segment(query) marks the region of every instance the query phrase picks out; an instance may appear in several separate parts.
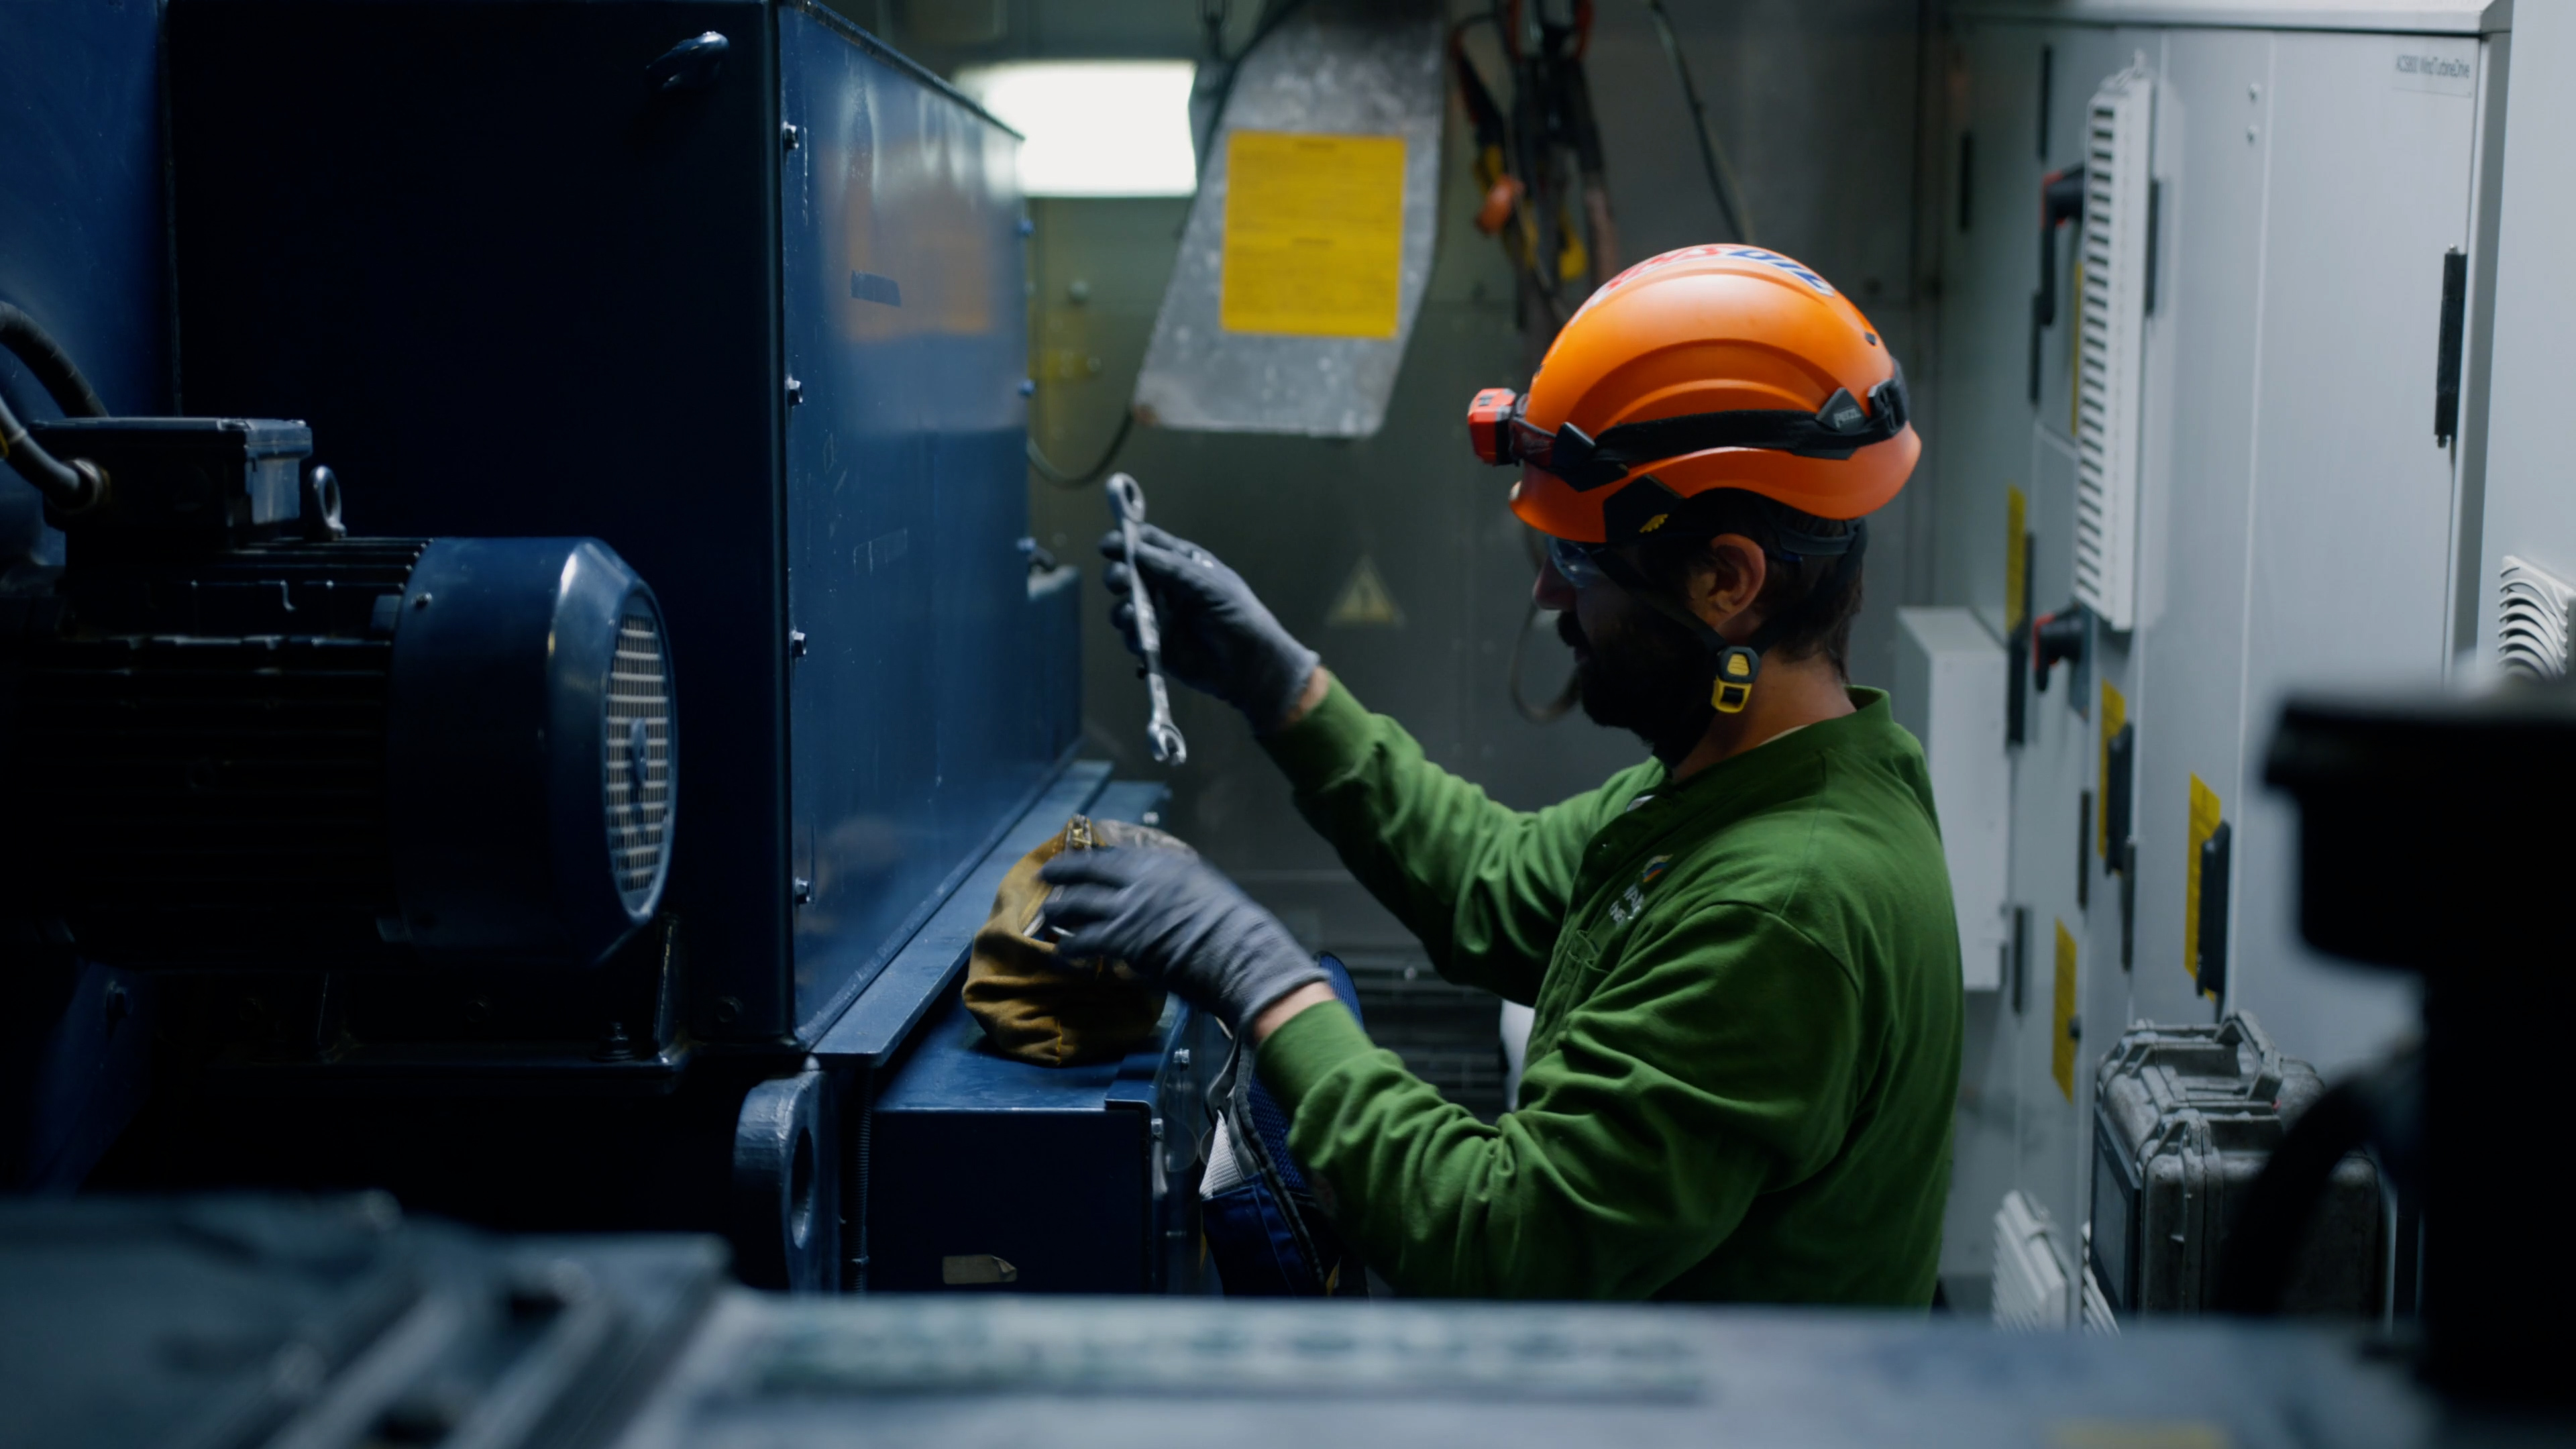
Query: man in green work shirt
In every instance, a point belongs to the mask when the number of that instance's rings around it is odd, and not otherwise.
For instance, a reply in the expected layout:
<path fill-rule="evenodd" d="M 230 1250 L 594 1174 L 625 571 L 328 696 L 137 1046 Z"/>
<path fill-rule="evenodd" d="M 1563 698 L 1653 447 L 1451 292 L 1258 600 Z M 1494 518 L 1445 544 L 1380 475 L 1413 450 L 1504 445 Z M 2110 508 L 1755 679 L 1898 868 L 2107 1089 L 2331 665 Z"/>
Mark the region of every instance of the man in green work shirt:
<path fill-rule="evenodd" d="M 1925 1305 L 1933 1296 L 1960 1051 L 1960 974 L 1955 923 L 1922 754 L 1877 691 L 1849 688 L 1843 667 L 1869 513 L 1901 488 L 1917 456 L 1899 372 L 1858 310 L 1806 267 L 1753 247 L 1701 247 L 1653 259 L 1611 281 L 1561 331 L 1528 395 L 1480 394 L 1469 427 L 1487 461 L 1521 465 L 1512 507 L 1550 538 L 1537 593 L 1575 647 L 1587 714 L 1641 735 L 1654 756 L 1591 793 L 1533 813 L 1508 810 L 1435 765 L 1394 721 L 1370 714 L 1206 551 L 1153 529 L 1138 556 L 1174 674 L 1239 706 L 1294 785 L 1299 806 L 1365 885 L 1421 938 L 1443 975 L 1536 1007 L 1517 1109 L 1488 1127 L 1375 1048 L 1278 921 L 1195 857 L 1143 849 L 1067 854 L 1046 867 L 1066 956 L 1127 959 L 1257 1043 L 1260 1076 L 1291 1114 L 1290 1145 L 1346 1242 L 1404 1294 Z"/>

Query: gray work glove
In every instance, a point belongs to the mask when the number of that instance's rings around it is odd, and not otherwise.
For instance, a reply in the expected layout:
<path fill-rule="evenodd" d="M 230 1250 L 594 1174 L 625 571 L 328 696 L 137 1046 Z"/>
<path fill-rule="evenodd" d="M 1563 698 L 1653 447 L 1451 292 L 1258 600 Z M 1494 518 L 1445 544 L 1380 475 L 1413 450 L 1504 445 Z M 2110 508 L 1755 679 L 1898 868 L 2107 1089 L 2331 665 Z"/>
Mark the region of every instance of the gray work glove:
<path fill-rule="evenodd" d="M 1138 561 L 1160 625 L 1162 663 L 1168 675 L 1242 710 L 1257 735 L 1270 733 L 1288 722 L 1319 662 L 1319 656 L 1289 634 L 1236 572 L 1203 549 L 1148 523 L 1139 529 Z M 1139 649 L 1122 532 L 1112 530 L 1103 540 L 1100 551 L 1113 561 L 1103 577 L 1118 601 L 1111 618 L 1133 652 Z"/>
<path fill-rule="evenodd" d="M 1261 1011 L 1300 986 L 1330 978 L 1275 917 L 1197 856 L 1167 849 L 1123 847 L 1064 852 L 1045 864 L 1039 878 L 1055 888 L 1043 910 L 1050 925 L 1070 931 L 1056 943 L 1060 960 L 1119 960 L 1220 1019 L 1238 1036 Z"/>

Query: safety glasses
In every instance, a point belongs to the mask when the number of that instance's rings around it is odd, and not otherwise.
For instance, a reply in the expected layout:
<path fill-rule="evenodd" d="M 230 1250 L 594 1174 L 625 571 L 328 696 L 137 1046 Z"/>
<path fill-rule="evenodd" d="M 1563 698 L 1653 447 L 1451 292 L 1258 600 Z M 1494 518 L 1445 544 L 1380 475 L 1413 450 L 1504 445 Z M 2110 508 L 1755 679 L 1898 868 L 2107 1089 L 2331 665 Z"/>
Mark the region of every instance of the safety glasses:
<path fill-rule="evenodd" d="M 1620 577 L 1623 571 L 1615 558 L 1608 558 L 1616 548 L 1615 544 L 1578 542 L 1550 535 L 1544 539 L 1545 555 L 1557 574 L 1578 592 L 1591 588 L 1605 579 L 1613 579 L 1627 586 L 1631 579 Z M 1775 567 L 1794 568 L 1804 562 L 1804 554 L 1766 547 L 1763 554 Z M 1835 547 L 1821 552 L 1841 553 L 1844 547 Z M 1843 540 L 1830 540 L 1839 545 Z"/>
<path fill-rule="evenodd" d="M 1586 543 L 1550 536 L 1545 539 L 1546 556 L 1551 566 L 1568 585 L 1579 592 L 1595 586 L 1608 576 L 1600 561 L 1600 555 L 1608 551 L 1611 545 Z"/>

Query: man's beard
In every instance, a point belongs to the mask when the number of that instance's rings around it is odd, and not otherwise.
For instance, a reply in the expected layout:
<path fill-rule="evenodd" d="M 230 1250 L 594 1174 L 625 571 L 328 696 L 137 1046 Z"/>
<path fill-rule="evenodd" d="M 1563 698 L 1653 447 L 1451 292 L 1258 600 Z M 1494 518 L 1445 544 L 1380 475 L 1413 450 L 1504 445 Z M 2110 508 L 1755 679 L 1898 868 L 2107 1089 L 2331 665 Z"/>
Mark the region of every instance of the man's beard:
<path fill-rule="evenodd" d="M 1677 623 L 1649 610 L 1636 607 L 1598 638 L 1586 635 L 1571 608 L 1559 614 L 1557 630 L 1563 642 L 1576 651 L 1580 700 L 1585 714 L 1598 725 L 1631 730 L 1667 765 L 1675 764 L 1699 744 L 1716 712 L 1710 701 L 1711 664 L 1700 640 Z"/>

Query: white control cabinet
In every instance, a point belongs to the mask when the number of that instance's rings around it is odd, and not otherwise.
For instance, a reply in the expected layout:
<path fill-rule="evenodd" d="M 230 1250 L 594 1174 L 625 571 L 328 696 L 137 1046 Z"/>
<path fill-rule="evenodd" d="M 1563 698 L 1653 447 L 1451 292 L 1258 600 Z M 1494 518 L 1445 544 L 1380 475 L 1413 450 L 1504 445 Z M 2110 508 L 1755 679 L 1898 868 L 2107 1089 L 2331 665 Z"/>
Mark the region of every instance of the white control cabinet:
<path fill-rule="evenodd" d="M 2005 646 L 1966 608 L 1901 608 L 1893 699 L 1898 721 L 1918 738 L 1925 751 L 1959 928 L 1963 987 L 1987 992 L 2003 985 L 2008 945 L 2007 856 L 2011 778 L 2005 740 L 2007 676 Z"/>
<path fill-rule="evenodd" d="M 2017 622 L 2008 580 L 2029 562 L 2021 613 L 2081 618 L 2084 648 L 2026 694 L 2019 743 L 2009 748 L 2001 989 L 1972 997 L 1945 1272 L 1991 1271 L 1994 1214 L 2017 1191 L 2060 1256 L 2079 1259 L 2090 1171 L 2093 1069 L 2127 1021 L 2208 1022 L 2226 1004 L 2253 1008 L 2285 1049 L 2331 1074 L 2377 1055 L 2415 1019 L 2405 983 L 2321 960 L 2299 940 L 2294 917 L 2295 815 L 2261 785 L 2263 755 L 2284 697 L 2305 686 L 2441 679 L 2496 593 L 2500 550 L 2478 542 L 2492 184 L 2481 158 L 2500 145 L 2510 7 L 2463 0 L 2386 4 L 1963 0 L 1955 9 L 1944 110 L 1939 407 L 1922 425 L 1934 458 L 1936 604 L 1971 611 L 1997 637 Z M 2045 178 L 2086 166 L 2084 206 L 2052 238 L 2056 319 L 2036 328 Z M 2084 1263 L 2064 1261 L 2064 1323 L 2081 1318 Z M 2436 438 L 2437 389 L 2449 378 L 2459 400 L 2451 436 Z M 2576 541 L 2518 555 L 2576 571 Z M 2557 138 L 2523 142 L 2565 170 Z M 2445 308 L 2462 320 L 2446 360 Z"/>

